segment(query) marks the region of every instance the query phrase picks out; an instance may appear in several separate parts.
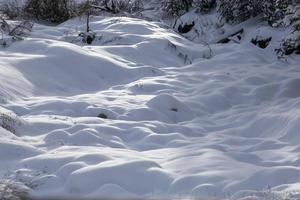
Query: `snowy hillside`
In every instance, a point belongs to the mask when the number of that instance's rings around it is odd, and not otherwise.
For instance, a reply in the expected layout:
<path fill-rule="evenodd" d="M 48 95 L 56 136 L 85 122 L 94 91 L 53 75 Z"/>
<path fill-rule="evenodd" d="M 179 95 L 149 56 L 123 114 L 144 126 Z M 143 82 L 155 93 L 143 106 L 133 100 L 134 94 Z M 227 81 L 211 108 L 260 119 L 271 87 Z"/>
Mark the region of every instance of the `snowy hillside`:
<path fill-rule="evenodd" d="M 23 41 L 16 42 L 0 50 L 0 114 L 0 175 L 4 179 L 13 180 L 35 197 L 110 198 L 169 198 L 200 197 L 241 199 L 251 195 L 255 199 L 262 199 L 271 195 L 283 197 L 290 195 L 297 200 L 300 184 L 300 135 L 300 59 L 296 55 L 288 56 L 286 60 L 278 60 L 274 51 L 287 30 L 273 29 L 252 21 L 248 22 L 245 35 L 239 43 L 205 45 L 194 43 L 179 35 L 162 23 L 122 17 L 93 17 L 91 25 L 98 37 L 91 47 L 74 42 L 75 37 L 84 27 L 84 22 L 74 19 L 56 27 L 35 24 L 32 34 Z M 256 35 L 262 36 L 270 32 L 274 38 L 266 49 L 261 49 L 249 42 Z"/>

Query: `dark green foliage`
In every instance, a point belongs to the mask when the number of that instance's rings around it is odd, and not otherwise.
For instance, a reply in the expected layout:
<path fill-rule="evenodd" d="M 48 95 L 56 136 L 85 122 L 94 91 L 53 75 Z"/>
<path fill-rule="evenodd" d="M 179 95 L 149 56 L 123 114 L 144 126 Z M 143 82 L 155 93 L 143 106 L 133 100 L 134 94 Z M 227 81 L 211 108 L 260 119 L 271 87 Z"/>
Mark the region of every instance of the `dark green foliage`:
<path fill-rule="evenodd" d="M 237 23 L 242 22 L 250 18 L 258 15 L 262 15 L 263 17 L 270 25 L 275 26 L 282 24 L 282 20 L 288 15 L 291 8 L 296 6 L 300 4 L 300 0 L 218 0 L 218 11 L 221 15 L 227 21 L 233 23 Z"/>
<path fill-rule="evenodd" d="M 12 0 L 8 1 L 4 1 L 0 6 L 0 12 L 6 17 L 9 19 L 14 19 L 20 17 L 20 15 L 22 12 L 22 6 L 18 0 Z"/>
<path fill-rule="evenodd" d="M 208 12 L 212 10 L 214 7 L 215 9 L 216 4 L 216 0 L 193 0 L 193 7 L 194 7 L 198 10 L 196 11 L 204 12 Z"/>
<path fill-rule="evenodd" d="M 280 49 L 277 49 L 277 54 L 281 56 L 285 55 L 298 54 L 299 56 L 300 52 L 300 35 L 297 35 L 299 36 L 293 38 L 289 38 L 283 41 L 283 42 Z"/>
<path fill-rule="evenodd" d="M 102 11 L 104 11 L 115 14 L 122 13 L 133 13 L 141 11 L 143 8 L 143 0 L 90 0 L 90 3 L 98 8 L 97 11 L 97 12 Z"/>
<path fill-rule="evenodd" d="M 75 3 L 71 0 L 28 0 L 25 5 L 24 10 L 26 16 L 39 20 L 47 21 L 53 23 L 60 23 L 65 21 L 69 19 L 75 15 Z"/>
<path fill-rule="evenodd" d="M 300 31 L 300 0 L 299 1 L 296 6 L 296 3 L 295 6 L 289 6 L 285 14 L 286 18 L 285 16 L 285 23 L 287 23 L 287 25 L 291 25 L 293 27 L 295 31 L 299 33 Z"/>
<path fill-rule="evenodd" d="M 161 4 L 163 4 L 163 8 L 166 13 L 171 16 L 175 16 L 176 17 L 181 15 L 189 11 L 193 4 L 193 0 L 166 0 Z"/>
<path fill-rule="evenodd" d="M 275 26 L 279 24 L 277 23 L 284 18 L 287 11 L 288 6 L 293 4 L 288 0 L 263 0 L 265 1 L 261 1 L 260 6 L 261 6 L 263 15 L 266 20 L 271 26 Z"/>
<path fill-rule="evenodd" d="M 219 0 L 218 3 L 218 11 L 226 20 L 227 21 L 232 23 L 236 23 L 244 21 L 252 17 L 257 15 L 260 11 L 258 4 L 255 0 Z"/>
<path fill-rule="evenodd" d="M 116 6 L 118 9 L 119 10 L 123 12 L 134 13 L 142 10 L 143 8 L 143 1 L 141 0 L 119 0 L 117 1 L 116 2 Z"/>

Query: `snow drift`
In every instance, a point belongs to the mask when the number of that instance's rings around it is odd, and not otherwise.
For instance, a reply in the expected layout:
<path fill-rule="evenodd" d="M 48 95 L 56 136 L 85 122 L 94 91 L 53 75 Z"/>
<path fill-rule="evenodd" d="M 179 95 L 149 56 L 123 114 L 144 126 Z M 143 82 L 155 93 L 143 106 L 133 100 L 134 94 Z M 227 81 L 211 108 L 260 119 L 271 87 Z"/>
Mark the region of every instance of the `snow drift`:
<path fill-rule="evenodd" d="M 2 106 L 14 112 L 24 123 L 20 125 L 16 135 L 0 127 L 0 174 L 15 174 L 14 178 L 32 189 L 30 194 L 37 197 L 80 197 L 85 198 L 114 197 L 142 197 L 147 198 L 180 196 L 201 197 L 231 197 L 238 199 L 248 196 L 262 198 L 264 190 L 269 189 L 275 193 L 293 192 L 299 187 L 300 177 L 299 141 L 300 99 L 299 58 L 291 57 L 285 62 L 276 59 L 273 51 L 283 32 L 279 30 L 271 32 L 275 38 L 266 49 L 260 49 L 249 42 L 250 38 L 265 28 L 252 25 L 247 30 L 247 34 L 240 43 L 218 44 L 211 46 L 214 55 L 210 60 L 204 57 L 210 49 L 205 45 L 192 43 L 167 28 L 163 24 L 128 18 L 107 18 L 95 17 L 91 26 L 100 38 L 91 47 L 69 42 L 75 37 L 78 30 L 83 29 L 78 20 L 71 20 L 57 27 L 51 27 L 36 25 L 31 36 L 23 41 L 14 43 L 9 47 L 0 51 L 0 74 L 1 86 L 0 90 Z"/>

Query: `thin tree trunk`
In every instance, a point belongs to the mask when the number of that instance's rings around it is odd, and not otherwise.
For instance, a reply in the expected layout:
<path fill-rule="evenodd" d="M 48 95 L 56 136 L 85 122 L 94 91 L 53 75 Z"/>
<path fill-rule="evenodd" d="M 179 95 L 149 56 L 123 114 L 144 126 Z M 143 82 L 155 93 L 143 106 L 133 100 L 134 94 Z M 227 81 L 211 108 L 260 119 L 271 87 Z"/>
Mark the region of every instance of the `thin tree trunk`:
<path fill-rule="evenodd" d="M 88 10 L 87 17 L 87 26 L 86 24 L 87 30 L 86 30 L 88 34 L 90 32 L 90 28 L 89 24 L 90 20 L 90 13 Z"/>

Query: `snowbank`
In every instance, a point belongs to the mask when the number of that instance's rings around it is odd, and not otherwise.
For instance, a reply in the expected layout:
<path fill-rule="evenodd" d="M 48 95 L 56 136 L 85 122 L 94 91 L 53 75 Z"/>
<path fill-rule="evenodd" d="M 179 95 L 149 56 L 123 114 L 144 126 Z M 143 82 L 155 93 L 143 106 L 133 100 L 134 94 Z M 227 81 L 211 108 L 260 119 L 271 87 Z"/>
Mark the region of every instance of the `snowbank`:
<path fill-rule="evenodd" d="M 128 18 L 104 18 L 98 17 L 93 19 L 91 26 L 100 38 L 91 46 L 70 43 L 70 39 L 75 38 L 78 31 L 84 28 L 78 19 L 69 21 L 57 27 L 35 26 L 32 35 L 26 39 L 0 51 L 0 77 L 1 85 L 0 92 L 4 107 L 14 112 L 26 122 L 20 128 L 20 135 L 16 136 L 4 129 L 0 128 L 0 172 L 5 175 L 7 167 L 21 179 L 28 180 L 32 189 L 31 194 L 35 196 L 66 197 L 168 197 L 172 196 L 221 197 L 233 196 L 237 199 L 253 195 L 260 199 L 261 193 L 256 191 L 268 189 L 278 192 L 290 191 L 298 187 L 300 179 L 299 139 L 300 101 L 299 58 L 291 57 L 285 62 L 276 59 L 273 50 L 284 31 L 273 31 L 274 39 L 266 49 L 261 49 L 252 44 L 248 40 L 258 32 L 265 32 L 267 28 L 254 26 L 249 27 L 248 33 L 240 43 L 216 44 L 211 46 L 214 55 L 210 60 L 203 57 L 209 50 L 207 46 L 190 42 L 167 28 L 163 24 Z"/>

